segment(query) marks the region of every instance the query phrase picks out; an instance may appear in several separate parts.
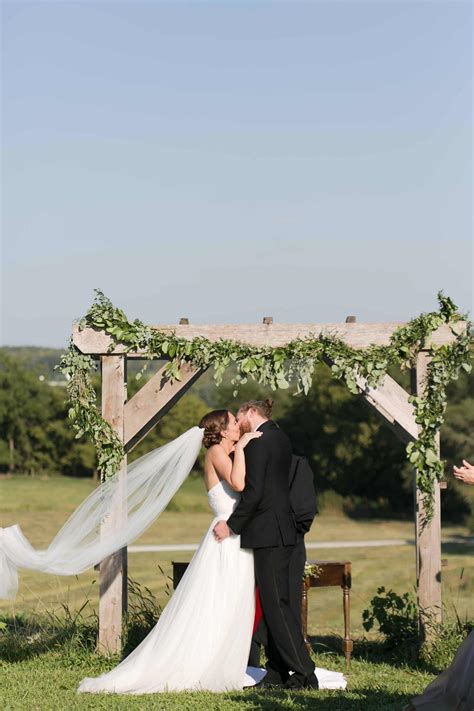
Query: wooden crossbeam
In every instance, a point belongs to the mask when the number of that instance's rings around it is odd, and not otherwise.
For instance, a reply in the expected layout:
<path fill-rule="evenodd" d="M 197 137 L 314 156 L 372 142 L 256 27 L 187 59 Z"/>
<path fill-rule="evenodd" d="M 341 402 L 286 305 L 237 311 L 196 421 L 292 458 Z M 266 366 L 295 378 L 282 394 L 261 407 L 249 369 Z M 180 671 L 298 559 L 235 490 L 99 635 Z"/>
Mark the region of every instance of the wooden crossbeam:
<path fill-rule="evenodd" d="M 406 324 L 400 323 L 374 323 L 284 324 L 267 323 L 257 324 L 177 325 L 169 325 L 155 326 L 166 333 L 175 333 L 178 337 L 190 340 L 197 337 L 203 337 L 215 342 L 221 339 L 229 339 L 255 346 L 267 346 L 276 347 L 285 345 L 292 340 L 325 334 L 337 336 L 356 349 L 362 349 L 372 345 L 388 345 L 393 331 Z M 73 330 L 73 342 L 81 352 L 93 355 L 107 354 L 112 343 L 111 338 L 103 331 L 87 328 L 80 331 L 75 323 Z M 433 344 L 440 345 L 452 343 L 455 339 L 448 325 L 442 325 L 431 337 L 426 346 Z M 124 353 L 126 347 L 118 345 L 111 353 Z M 143 357 L 146 352 L 128 353 L 129 357 Z M 461 323 L 457 328 L 463 328 Z"/>
<path fill-rule="evenodd" d="M 131 451 L 188 390 L 191 386 L 202 374 L 205 370 L 196 368 L 187 363 L 183 363 L 180 369 L 181 380 L 171 383 L 165 374 L 165 365 L 145 383 L 142 387 L 126 404 L 124 410 L 124 443 L 126 452 Z"/>

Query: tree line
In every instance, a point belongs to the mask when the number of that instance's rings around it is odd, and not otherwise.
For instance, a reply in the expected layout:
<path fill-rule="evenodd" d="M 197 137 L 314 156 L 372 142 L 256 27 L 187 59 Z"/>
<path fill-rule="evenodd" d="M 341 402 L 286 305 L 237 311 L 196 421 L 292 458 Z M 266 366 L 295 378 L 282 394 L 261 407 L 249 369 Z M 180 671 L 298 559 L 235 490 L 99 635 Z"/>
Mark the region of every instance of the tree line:
<path fill-rule="evenodd" d="M 247 399 L 272 396 L 274 400 L 274 417 L 291 438 L 295 451 L 308 457 L 314 472 L 316 489 L 326 501 L 331 500 L 352 515 L 413 516 L 413 472 L 405 457 L 405 447 L 359 396 L 352 395 L 341 383 L 334 379 L 326 365 L 316 367 L 312 388 L 308 395 L 295 397 L 291 388 L 270 393 L 254 383 L 241 384 L 237 398 L 233 396 L 232 373 L 227 373 L 220 388 L 215 386 L 211 373 L 205 373 L 130 455 L 130 461 L 172 439 L 196 424 L 207 410 L 223 407 L 236 412 L 239 403 Z M 96 475 L 95 450 L 86 439 L 76 439 L 68 421 L 65 388 L 53 386 L 60 382 L 52 369 L 60 354 L 52 349 L 4 349 L 0 350 L 0 473 L 16 476 L 58 475 L 88 477 Z M 463 458 L 474 458 L 474 378 L 464 373 L 449 388 L 446 421 L 441 433 L 441 448 L 448 470 Z M 470 516 L 474 505 L 471 492 L 450 477 L 448 488 L 442 495 L 444 517 L 460 522 Z M 134 378 L 138 365 L 131 365 L 128 378 L 128 394 L 131 398 L 143 383 Z M 399 373 L 392 374 L 407 389 L 407 377 Z M 202 468 L 202 455 L 195 468 L 195 475 L 200 476 Z M 146 373 L 151 374 L 158 364 L 154 364 Z M 100 385 L 97 374 L 96 383 L 98 394 Z"/>

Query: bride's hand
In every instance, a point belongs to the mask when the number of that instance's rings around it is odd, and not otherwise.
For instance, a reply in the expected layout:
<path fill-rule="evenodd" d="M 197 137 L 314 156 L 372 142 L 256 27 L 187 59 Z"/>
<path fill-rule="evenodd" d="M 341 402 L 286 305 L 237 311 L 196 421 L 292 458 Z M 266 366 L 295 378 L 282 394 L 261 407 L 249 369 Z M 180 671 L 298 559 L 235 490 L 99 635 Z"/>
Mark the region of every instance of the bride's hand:
<path fill-rule="evenodd" d="M 254 439 L 258 439 L 263 433 L 259 431 L 253 432 L 248 432 L 242 435 L 238 442 L 236 444 L 236 448 L 244 449 L 249 442 Z"/>

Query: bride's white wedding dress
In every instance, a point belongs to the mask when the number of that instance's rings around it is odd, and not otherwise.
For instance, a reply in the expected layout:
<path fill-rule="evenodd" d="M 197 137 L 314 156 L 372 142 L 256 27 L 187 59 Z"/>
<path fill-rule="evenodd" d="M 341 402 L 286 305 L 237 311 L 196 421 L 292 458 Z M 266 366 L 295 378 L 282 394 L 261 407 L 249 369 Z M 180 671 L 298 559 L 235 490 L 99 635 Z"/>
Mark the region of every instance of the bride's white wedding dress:
<path fill-rule="evenodd" d="M 410 708 L 417 711 L 472 711 L 474 707 L 474 630 L 463 642 L 458 649 L 451 665 L 429 684 L 423 693 L 412 700 Z"/>
<path fill-rule="evenodd" d="M 102 691 L 137 694 L 188 689 L 203 689 L 219 692 L 243 687 L 251 639 L 254 614 L 254 572 L 252 551 L 240 549 L 240 537 L 232 536 L 221 543 L 216 542 L 212 529 L 218 519 L 229 517 L 240 496 L 224 482 L 220 482 L 208 491 L 208 499 L 215 517 L 178 586 L 154 628 L 138 647 L 113 670 L 96 678 L 86 678 L 80 684 L 79 691 L 95 692 Z"/>
<path fill-rule="evenodd" d="M 246 669 L 250 647 L 255 609 L 254 567 L 252 550 L 240 549 L 240 536 L 233 535 L 219 543 L 214 539 L 213 528 L 218 519 L 228 519 L 239 499 L 239 494 L 233 491 L 227 483 L 221 481 L 208 491 L 208 500 L 215 517 L 178 586 L 154 628 L 136 649 L 114 669 L 96 678 L 85 678 L 79 685 L 78 692 L 109 692 L 133 694 L 189 690 L 206 690 L 216 692 L 236 690 L 254 684 L 264 676 L 266 670 Z M 345 688 L 346 683 L 343 674 L 316 669 L 321 688 Z"/>

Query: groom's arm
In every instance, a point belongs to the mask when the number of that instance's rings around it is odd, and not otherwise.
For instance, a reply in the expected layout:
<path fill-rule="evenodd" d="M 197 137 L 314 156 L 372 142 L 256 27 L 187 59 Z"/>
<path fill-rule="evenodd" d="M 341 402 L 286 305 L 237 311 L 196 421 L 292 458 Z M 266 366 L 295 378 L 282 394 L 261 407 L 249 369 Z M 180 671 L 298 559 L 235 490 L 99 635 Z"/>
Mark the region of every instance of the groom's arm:
<path fill-rule="evenodd" d="M 245 487 L 242 493 L 241 498 L 233 513 L 227 521 L 227 524 L 233 533 L 240 534 L 242 530 L 255 511 L 263 496 L 265 474 L 268 457 L 266 448 L 261 441 L 254 440 L 245 447 L 246 478 L 245 481 Z"/>
<path fill-rule="evenodd" d="M 290 487 L 290 504 L 293 512 L 298 533 L 303 535 L 309 531 L 316 514 L 317 510 L 313 473 L 306 460 L 300 459 L 297 465 L 295 475 Z"/>

